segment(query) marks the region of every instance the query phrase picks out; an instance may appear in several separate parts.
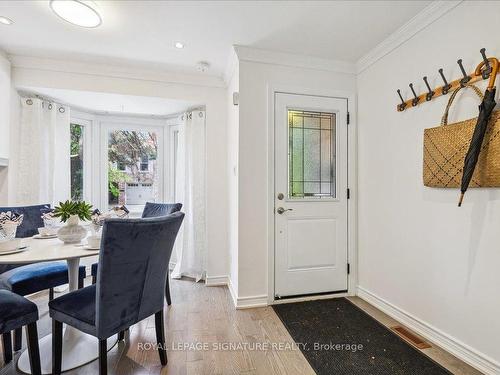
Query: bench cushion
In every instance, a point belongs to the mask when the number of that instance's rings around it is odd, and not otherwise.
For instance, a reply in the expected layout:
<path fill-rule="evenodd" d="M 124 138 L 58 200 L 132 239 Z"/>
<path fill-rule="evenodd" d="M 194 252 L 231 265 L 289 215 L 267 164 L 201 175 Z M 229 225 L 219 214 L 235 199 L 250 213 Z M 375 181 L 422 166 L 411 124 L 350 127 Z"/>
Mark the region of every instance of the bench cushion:
<path fill-rule="evenodd" d="M 66 262 L 42 262 L 20 266 L 0 274 L 0 289 L 6 289 L 23 296 L 68 283 L 68 268 Z M 85 266 L 79 266 L 79 278 L 82 279 L 86 277 Z"/>

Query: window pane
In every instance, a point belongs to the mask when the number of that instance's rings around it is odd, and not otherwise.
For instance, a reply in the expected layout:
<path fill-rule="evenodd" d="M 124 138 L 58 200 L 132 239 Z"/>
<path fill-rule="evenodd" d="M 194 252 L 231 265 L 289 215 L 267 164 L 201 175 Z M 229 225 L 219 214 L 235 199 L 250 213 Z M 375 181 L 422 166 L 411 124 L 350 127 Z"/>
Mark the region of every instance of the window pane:
<path fill-rule="evenodd" d="M 71 191 L 71 200 L 83 200 L 83 141 L 84 139 L 83 126 L 76 124 L 70 124 L 70 169 Z"/>
<path fill-rule="evenodd" d="M 304 182 L 309 181 L 310 182 L 315 181 L 319 182 L 320 176 L 320 138 L 321 132 L 317 130 L 304 129 Z"/>
<path fill-rule="evenodd" d="M 118 205 L 126 205 L 129 209 L 133 217 L 141 214 L 144 204 L 148 201 L 156 201 L 158 197 L 159 183 L 159 175 L 157 165 L 158 143 L 157 134 L 153 132 L 147 132 L 121 130 L 117 131 L 110 131 L 108 139 L 108 158 L 109 162 L 108 171 L 108 202 L 110 207 Z"/>
<path fill-rule="evenodd" d="M 335 137 L 335 114 L 294 110 L 288 110 L 289 138 L 289 198 L 295 198 L 314 197 L 318 198 L 325 197 L 335 197 L 335 156 L 336 152 Z"/>

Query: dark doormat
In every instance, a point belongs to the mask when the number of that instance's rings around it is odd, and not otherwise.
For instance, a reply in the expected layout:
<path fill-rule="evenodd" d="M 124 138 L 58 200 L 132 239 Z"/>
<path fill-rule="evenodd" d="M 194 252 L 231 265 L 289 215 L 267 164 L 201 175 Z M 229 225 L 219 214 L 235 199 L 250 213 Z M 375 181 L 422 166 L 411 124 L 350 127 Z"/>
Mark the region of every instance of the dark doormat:
<path fill-rule="evenodd" d="M 410 345 L 366 313 L 344 298 L 333 299 L 296 303 L 274 305 L 273 308 L 312 367 L 320 375 L 358 375 L 388 375 L 392 374 L 411 375 L 438 375 L 451 373 Z"/>

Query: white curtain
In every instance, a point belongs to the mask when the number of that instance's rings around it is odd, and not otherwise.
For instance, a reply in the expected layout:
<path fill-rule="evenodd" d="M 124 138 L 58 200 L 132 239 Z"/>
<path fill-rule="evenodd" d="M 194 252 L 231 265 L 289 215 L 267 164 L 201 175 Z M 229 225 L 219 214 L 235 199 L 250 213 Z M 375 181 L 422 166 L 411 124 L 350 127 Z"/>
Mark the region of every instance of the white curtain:
<path fill-rule="evenodd" d="M 55 204 L 70 198 L 70 111 L 68 107 L 34 98 L 22 98 L 22 106 L 20 126 L 20 143 L 16 151 L 19 155 L 18 184 L 17 198 L 18 204 L 41 204 L 46 203 Z"/>
<path fill-rule="evenodd" d="M 187 276 L 199 281 L 205 278 L 206 264 L 206 233 L 205 210 L 206 203 L 205 194 L 205 166 L 206 162 L 205 147 L 205 111 L 197 110 L 184 115 L 184 122 L 179 131 L 177 160 L 176 167 L 176 201 L 182 203 L 185 214 L 184 221 L 176 241 L 176 257 L 177 261 L 172 273 L 172 278 L 179 278 L 183 276 Z"/>

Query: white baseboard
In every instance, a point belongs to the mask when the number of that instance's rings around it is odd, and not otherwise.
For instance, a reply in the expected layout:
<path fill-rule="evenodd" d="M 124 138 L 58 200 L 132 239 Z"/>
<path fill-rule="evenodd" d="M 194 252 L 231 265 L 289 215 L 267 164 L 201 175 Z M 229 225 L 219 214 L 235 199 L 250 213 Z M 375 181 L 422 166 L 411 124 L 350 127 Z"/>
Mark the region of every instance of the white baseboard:
<path fill-rule="evenodd" d="M 227 275 L 217 276 L 208 276 L 207 274 L 205 282 L 206 287 L 207 286 L 221 286 L 228 285 L 229 281 L 229 277 Z"/>
<path fill-rule="evenodd" d="M 268 306 L 268 296 L 266 295 L 239 297 L 234 289 L 234 288 L 229 277 L 227 283 L 234 305 L 236 309 L 247 309 L 252 308 L 263 307 Z"/>
<path fill-rule="evenodd" d="M 427 323 L 419 319 L 362 287 L 358 287 L 358 297 L 364 300 L 377 308 L 426 339 L 447 351 L 458 358 L 471 366 L 488 375 L 500 374 L 500 363 L 499 363 L 462 342 Z"/>
<path fill-rule="evenodd" d="M 233 303 L 234 306 L 237 307 L 237 295 L 233 285 L 229 276 L 228 278 L 228 287 Z"/>
<path fill-rule="evenodd" d="M 247 309 L 251 308 L 264 307 L 268 305 L 268 296 L 266 295 L 259 295 L 257 296 L 237 297 L 236 309 Z"/>

